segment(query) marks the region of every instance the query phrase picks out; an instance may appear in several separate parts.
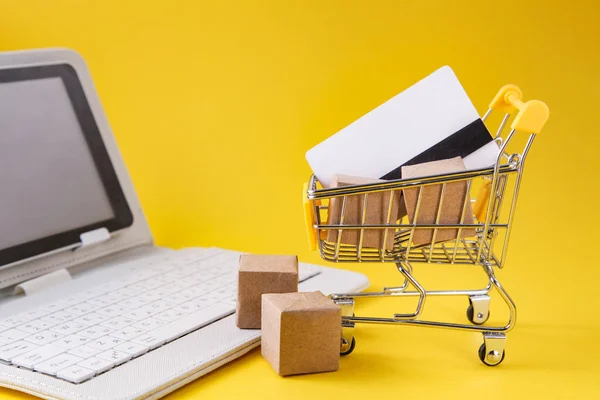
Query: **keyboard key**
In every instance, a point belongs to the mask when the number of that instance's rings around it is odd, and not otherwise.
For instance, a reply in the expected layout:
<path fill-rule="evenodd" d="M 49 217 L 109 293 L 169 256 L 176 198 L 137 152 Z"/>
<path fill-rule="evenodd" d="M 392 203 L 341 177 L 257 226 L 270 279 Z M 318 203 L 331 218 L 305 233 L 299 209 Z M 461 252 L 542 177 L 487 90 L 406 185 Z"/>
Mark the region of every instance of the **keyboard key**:
<path fill-rule="evenodd" d="M 65 297 L 60 299 L 61 302 L 65 303 L 69 306 L 84 302 L 84 301 L 88 300 L 85 295 L 81 294 L 76 294 L 71 296 Z"/>
<path fill-rule="evenodd" d="M 151 290 L 150 286 L 146 284 L 147 280 L 144 280 L 126 287 L 131 288 L 139 292 L 139 294 L 146 292 L 150 290 Z"/>
<path fill-rule="evenodd" d="M 148 351 L 149 347 L 144 345 L 134 343 L 130 342 L 126 342 L 115 347 L 114 349 L 120 351 L 125 352 L 129 354 L 133 357 L 136 357 Z"/>
<path fill-rule="evenodd" d="M 155 288 L 156 293 L 159 297 L 159 300 L 164 300 L 165 297 L 178 291 L 180 290 L 176 289 L 175 289 L 164 286 L 162 286 L 156 289 Z"/>
<path fill-rule="evenodd" d="M 197 310 L 205 308 L 209 306 L 218 302 L 218 299 L 212 295 L 212 293 L 191 300 L 186 304 L 189 304 Z"/>
<path fill-rule="evenodd" d="M 146 333 L 147 332 L 143 330 L 132 326 L 129 326 L 122 329 L 119 329 L 111 333 L 110 336 L 118 338 L 124 340 L 129 340 L 142 334 Z"/>
<path fill-rule="evenodd" d="M 119 279 L 112 281 L 100 285 L 100 287 L 108 292 L 113 292 L 120 289 L 124 286 L 125 286 L 125 282 L 124 282 Z"/>
<path fill-rule="evenodd" d="M 72 354 L 85 359 L 92 357 L 101 352 L 103 350 L 101 350 L 85 345 L 74 348 L 68 351 L 69 354 Z"/>
<path fill-rule="evenodd" d="M 157 335 L 151 334 L 153 333 L 149 333 L 138 337 L 132 340 L 131 342 L 145 346 L 150 349 L 153 349 L 165 343 L 166 341 L 165 339 Z"/>
<path fill-rule="evenodd" d="M 106 294 L 98 297 L 87 301 L 88 304 L 97 305 L 95 306 L 103 307 L 114 304 L 115 303 L 119 300 L 118 296 L 114 296 L 111 292 Z"/>
<path fill-rule="evenodd" d="M 82 336 L 76 335 L 70 335 L 65 337 L 64 337 L 52 342 L 53 345 L 58 346 L 64 348 L 68 350 L 73 349 L 82 345 L 88 342 L 93 339 Z"/>
<path fill-rule="evenodd" d="M 73 383 L 80 383 L 94 376 L 96 371 L 77 365 L 72 366 L 68 367 L 57 372 L 56 376 L 61 379 L 63 379 Z"/>
<path fill-rule="evenodd" d="M 137 297 L 133 297 L 119 303 L 119 305 L 125 308 L 131 309 L 135 309 L 143 306 L 148 303 L 148 301 Z"/>
<path fill-rule="evenodd" d="M 90 313 L 98 309 L 99 307 L 95 305 L 87 303 L 82 303 L 66 308 L 64 311 L 80 316 Z"/>
<path fill-rule="evenodd" d="M 145 292 L 135 297 L 137 297 L 146 301 L 148 302 L 145 304 L 151 303 L 160 299 L 161 299 L 161 295 L 159 294 L 157 290 L 150 290 L 152 291 Z"/>
<path fill-rule="evenodd" d="M 3 337 L 0 336 L 0 346 L 6 344 L 14 343 L 16 341 L 15 339 L 11 339 Z"/>
<path fill-rule="evenodd" d="M 131 340 L 131 342 L 139 344 L 153 346 L 157 344 L 161 344 L 175 339 L 183 335 L 210 323 L 224 316 L 231 314 L 232 310 L 228 307 L 221 304 L 212 305 L 214 306 L 197 311 L 169 324 L 159 327 L 145 335 L 140 336 Z"/>
<path fill-rule="evenodd" d="M 209 269 L 202 272 L 201 271 L 202 278 L 203 276 L 205 282 L 209 281 L 223 274 L 223 272 L 213 267 Z"/>
<path fill-rule="evenodd" d="M 146 331 L 151 331 L 155 329 L 159 326 L 166 324 L 166 322 L 153 318 L 149 318 L 147 319 L 139 322 L 131 326 Z"/>
<path fill-rule="evenodd" d="M 120 351 L 113 349 L 100 353 L 95 357 L 102 359 L 108 360 L 112 362 L 116 365 L 121 364 L 131 359 L 132 355 L 128 353 Z"/>
<path fill-rule="evenodd" d="M 42 308 L 38 308 L 19 314 L 23 317 L 30 319 L 35 319 L 43 317 L 51 313 L 52 312 Z"/>
<path fill-rule="evenodd" d="M 197 310 L 198 309 L 188 302 L 181 304 L 180 305 L 173 308 L 172 310 L 186 314 L 189 314 Z"/>
<path fill-rule="evenodd" d="M 108 282 L 98 286 L 98 289 L 103 290 L 107 293 L 117 290 L 124 286 L 125 286 L 125 284 L 116 280 Z"/>
<path fill-rule="evenodd" d="M 226 286 L 222 288 L 212 292 L 209 294 L 218 300 L 227 300 L 233 298 L 237 296 L 237 288 L 231 284 Z"/>
<path fill-rule="evenodd" d="M 55 324 L 50 322 L 46 322 L 41 320 L 34 320 L 19 326 L 19 329 L 23 331 L 27 332 L 31 334 L 39 332 L 50 328 L 54 326 Z"/>
<path fill-rule="evenodd" d="M 224 274 L 214 279 L 214 283 L 215 281 L 217 286 L 219 288 L 233 284 L 236 280 L 236 276 L 229 274 Z"/>
<path fill-rule="evenodd" d="M 107 291 L 101 288 L 95 287 L 96 288 L 91 288 L 80 292 L 80 293 L 84 299 L 85 298 L 88 300 L 98 297 L 107 293 Z"/>
<path fill-rule="evenodd" d="M 118 305 L 113 305 L 97 310 L 96 313 L 112 318 L 120 315 L 128 311 L 127 309 L 122 307 Z"/>
<path fill-rule="evenodd" d="M 54 302 L 42 305 L 40 308 L 46 310 L 46 311 L 55 312 L 63 309 L 69 306 L 66 303 L 59 301 L 56 302 Z"/>
<path fill-rule="evenodd" d="M 230 307 L 233 311 L 236 307 L 237 303 L 237 298 L 230 298 L 232 299 L 221 300 L 220 303 Z"/>
<path fill-rule="evenodd" d="M 152 315 L 153 315 L 166 310 L 170 308 L 174 305 L 163 300 L 159 300 L 149 304 L 141 308 L 141 310 L 148 311 L 152 313 Z"/>
<path fill-rule="evenodd" d="M 89 338 L 92 339 L 96 339 L 109 334 L 114 331 L 111 329 L 106 327 L 96 326 L 92 326 L 94 327 L 89 327 L 85 329 L 78 332 L 78 335 L 84 336 Z"/>
<path fill-rule="evenodd" d="M 110 305 L 114 303 L 111 298 L 105 298 L 104 295 L 87 301 L 86 304 L 89 304 L 100 307 L 105 307 Z"/>
<path fill-rule="evenodd" d="M 129 286 L 122 288 L 114 292 L 114 294 L 118 296 L 123 300 L 137 295 L 143 292 L 143 290 Z"/>
<path fill-rule="evenodd" d="M 0 347 L 0 360 L 7 362 L 9 362 L 15 357 L 33 350 L 39 347 L 32 343 L 27 342 L 23 341 L 18 342 L 14 343 Z"/>
<path fill-rule="evenodd" d="M 51 375 L 56 375 L 58 371 L 77 363 L 83 360 L 82 358 L 70 354 L 64 353 L 52 358 L 51 358 L 46 361 L 39 364 L 35 365 L 34 370 Z"/>
<path fill-rule="evenodd" d="M 194 298 L 204 295 L 216 289 L 218 289 L 217 288 L 216 284 L 214 284 L 206 282 L 189 288 L 180 292 L 183 294 L 188 295 Z"/>
<path fill-rule="evenodd" d="M 171 286 L 175 287 L 179 290 L 177 291 L 182 291 L 198 285 L 198 283 L 196 280 L 192 279 L 192 276 L 188 276 L 185 280 L 181 281 L 177 281 L 170 284 Z"/>
<path fill-rule="evenodd" d="M 31 335 L 24 339 L 24 340 L 32 343 L 38 345 L 44 345 L 52 342 L 64 336 L 64 335 L 57 333 L 48 331 L 44 331 Z"/>
<path fill-rule="evenodd" d="M 114 363 L 108 360 L 93 357 L 82 361 L 76 365 L 92 370 L 97 374 L 98 374 L 107 370 L 113 367 Z"/>
<path fill-rule="evenodd" d="M 124 340 L 113 337 L 105 336 L 88 342 L 88 346 L 101 350 L 108 350 L 124 342 Z"/>
<path fill-rule="evenodd" d="M 99 324 L 99 323 L 107 320 L 111 318 L 97 313 L 91 313 L 78 318 L 73 320 L 74 322 L 89 326 L 95 325 Z"/>
<path fill-rule="evenodd" d="M 116 317 L 107 321 L 102 322 L 100 325 L 114 329 L 120 329 L 128 326 L 136 322 L 136 320 L 127 318 L 120 316 L 121 317 Z"/>
<path fill-rule="evenodd" d="M 72 321 L 62 324 L 58 325 L 50 329 L 51 332 L 59 333 L 65 335 L 69 335 L 75 333 L 84 329 L 88 326 Z"/>
<path fill-rule="evenodd" d="M 164 274 L 163 275 L 159 275 L 154 278 L 152 278 L 148 281 L 151 281 L 154 288 L 157 288 L 164 285 L 168 284 L 174 281 L 176 279 Z"/>
<path fill-rule="evenodd" d="M 47 344 L 29 352 L 18 356 L 12 359 L 12 363 L 25 368 L 33 369 L 36 365 L 41 363 L 62 353 L 65 352 L 65 349 L 55 346 L 51 344 Z"/>
<path fill-rule="evenodd" d="M 172 322 L 176 320 L 185 316 L 187 314 L 180 311 L 176 311 L 171 309 L 155 315 L 154 318 L 167 322 Z"/>
<path fill-rule="evenodd" d="M 120 279 L 125 286 L 118 290 L 120 290 L 131 287 L 129 285 L 133 285 L 142 280 L 148 279 L 150 276 L 143 275 L 145 276 L 143 276 L 138 272 L 133 269 L 132 269 L 125 275 Z"/>
<path fill-rule="evenodd" d="M 179 282 L 172 282 L 159 288 L 159 292 L 163 294 L 163 297 L 176 293 L 182 290 L 183 290 L 178 283 Z"/>
<path fill-rule="evenodd" d="M 30 333 L 17 329 L 10 329 L 0 333 L 0 337 L 6 338 L 6 339 L 14 341 L 20 340 L 30 335 Z"/>
<path fill-rule="evenodd" d="M 1 325 L 8 328 L 13 328 L 23 324 L 31 320 L 32 319 L 19 315 L 11 317 L 10 317 L 0 320 L 0 325 Z"/>
<path fill-rule="evenodd" d="M 177 305 L 181 304 L 190 300 L 194 297 L 191 294 L 175 293 L 165 297 L 165 299 L 164 300 Z"/>
<path fill-rule="evenodd" d="M 194 270 L 191 270 L 183 268 L 179 268 L 166 272 L 163 276 L 171 280 L 171 281 L 175 281 L 186 277 L 191 274 L 195 272 Z"/>
<path fill-rule="evenodd" d="M 125 313 L 122 316 L 126 318 L 136 320 L 134 321 L 139 321 L 145 319 L 153 315 L 152 311 L 139 309 L 135 309 L 137 310 L 132 310 Z"/>
<path fill-rule="evenodd" d="M 76 315 L 61 310 L 52 314 L 50 314 L 42 318 L 41 319 L 41 320 L 57 324 L 63 323 L 71 320 L 77 317 Z"/>

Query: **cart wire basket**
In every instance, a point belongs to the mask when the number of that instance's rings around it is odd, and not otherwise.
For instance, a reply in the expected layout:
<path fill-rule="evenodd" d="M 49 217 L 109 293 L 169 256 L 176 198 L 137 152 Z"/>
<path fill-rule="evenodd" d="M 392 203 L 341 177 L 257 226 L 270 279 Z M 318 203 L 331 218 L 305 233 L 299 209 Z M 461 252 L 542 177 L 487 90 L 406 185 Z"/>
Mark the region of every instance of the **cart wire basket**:
<path fill-rule="evenodd" d="M 506 85 L 499 90 L 482 119 L 489 127 L 491 113 L 500 111 L 499 123 L 495 137 L 499 150 L 495 164 L 487 168 L 416 178 L 394 180 L 358 185 L 323 188 L 314 174 L 304 186 L 304 209 L 310 248 L 318 251 L 324 260 L 339 263 L 394 263 L 404 282 L 401 286 L 386 287 L 377 292 L 333 294 L 329 297 L 342 308 L 342 331 L 340 354 L 345 355 L 353 351 L 356 343 L 353 331 L 356 323 L 413 325 L 481 332 L 484 339 L 478 353 L 480 360 L 488 366 L 498 365 L 504 360 L 506 335 L 515 325 L 517 313 L 515 304 L 496 276 L 495 271 L 504 267 L 525 161 L 536 135 L 541 131 L 549 116 L 549 110 L 546 104 L 538 100 L 522 101 L 522 91 L 515 85 Z M 426 290 L 413 275 L 413 265 L 418 263 L 465 264 L 480 266 L 488 279 L 488 285 L 481 289 Z M 448 322 L 421 319 L 428 296 L 466 296 L 469 301 L 467 316 L 470 323 Z M 416 308 L 384 318 L 355 315 L 354 305 L 357 299 L 366 297 L 389 298 L 399 296 L 417 297 Z M 462 185 L 465 193 L 458 219 L 449 224 L 441 218 L 450 186 Z M 510 311 L 508 320 L 504 325 L 494 326 L 486 323 L 490 314 L 490 294 L 495 289 Z M 395 204 L 410 192 L 414 203 L 411 218 L 393 213 Z M 425 193 L 436 193 L 437 209 L 426 218 L 421 218 L 420 211 Z M 368 203 L 383 200 L 383 218 L 370 218 Z M 375 232 L 382 238 L 380 247 L 366 247 L 365 237 Z M 345 210 L 352 204 L 358 204 L 359 216 L 345 222 Z M 329 215 L 335 201 L 342 214 L 335 219 Z M 423 235 L 424 230 L 429 236 L 427 243 L 415 243 L 416 236 Z M 348 244 L 343 235 L 354 235 L 354 243 Z M 509 153 L 510 143 L 517 147 L 521 151 Z M 471 199 L 470 192 L 477 193 L 476 199 Z"/>

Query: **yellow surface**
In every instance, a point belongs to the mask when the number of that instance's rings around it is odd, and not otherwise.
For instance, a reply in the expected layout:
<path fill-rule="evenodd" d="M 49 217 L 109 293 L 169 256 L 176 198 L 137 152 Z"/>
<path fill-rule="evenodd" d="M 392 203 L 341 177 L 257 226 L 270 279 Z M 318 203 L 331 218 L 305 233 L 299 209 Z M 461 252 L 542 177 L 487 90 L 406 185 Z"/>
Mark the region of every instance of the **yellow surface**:
<path fill-rule="evenodd" d="M 303 157 L 306 150 L 440 66 L 451 65 L 481 112 L 501 85 L 517 83 L 526 97 L 547 101 L 553 116 L 536 141 L 527 163 L 507 268 L 498 274 L 518 304 L 519 318 L 516 329 L 508 335 L 507 360 L 498 368 L 484 367 L 475 355 L 481 339 L 477 334 L 412 328 L 363 326 L 356 330 L 357 351 L 342 361 L 340 372 L 283 379 L 276 376 L 257 351 L 172 394 L 169 399 L 259 398 L 263 399 L 372 398 L 379 395 L 463 398 L 470 396 L 493 398 L 599 398 L 600 322 L 598 293 L 599 265 L 592 255 L 597 245 L 599 220 L 597 206 L 600 140 L 597 123 L 600 61 L 600 15 L 597 1 L 362 1 L 188 1 L 4 0 L 0 11 L 0 50 L 65 45 L 80 51 L 87 60 L 158 244 L 173 246 L 212 245 L 255 252 L 298 253 L 302 261 L 319 261 L 308 249 L 299 189 L 311 172 Z M 426 283 L 456 285 L 471 272 L 469 267 L 423 267 L 416 272 Z M 427 313 L 465 319 L 466 299 L 428 304 Z M 369 274 L 374 287 L 391 283 L 397 278 L 392 266 L 348 266 Z M 384 313 L 402 309 L 374 301 L 360 307 L 358 311 Z M 0 398 L 24 399 L 29 397 L 5 389 Z M 502 315 L 498 302 L 493 299 L 492 315 Z"/>

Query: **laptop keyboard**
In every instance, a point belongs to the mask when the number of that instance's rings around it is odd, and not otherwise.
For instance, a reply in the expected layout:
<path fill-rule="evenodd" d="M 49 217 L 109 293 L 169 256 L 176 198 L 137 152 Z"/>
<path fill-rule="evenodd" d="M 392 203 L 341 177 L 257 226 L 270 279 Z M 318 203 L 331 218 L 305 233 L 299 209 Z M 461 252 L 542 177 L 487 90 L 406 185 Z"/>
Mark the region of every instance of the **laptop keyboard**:
<path fill-rule="evenodd" d="M 19 367 L 54 376 L 73 383 L 80 383 L 142 355 L 165 344 L 235 312 L 237 289 L 236 275 L 239 253 L 216 249 L 198 251 L 170 252 L 136 262 L 123 277 L 7 318 L 0 319 L 0 361 Z M 303 265 L 300 271 L 300 282 L 318 273 L 318 268 Z"/>

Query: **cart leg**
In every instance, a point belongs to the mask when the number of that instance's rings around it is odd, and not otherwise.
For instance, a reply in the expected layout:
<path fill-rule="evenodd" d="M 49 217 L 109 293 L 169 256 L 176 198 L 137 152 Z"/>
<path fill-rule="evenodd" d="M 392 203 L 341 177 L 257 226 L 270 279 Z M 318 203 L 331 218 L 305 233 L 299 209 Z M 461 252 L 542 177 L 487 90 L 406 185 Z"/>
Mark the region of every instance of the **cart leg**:
<path fill-rule="evenodd" d="M 425 302 L 426 294 L 425 290 L 412 276 L 410 272 L 412 269 L 408 262 L 401 262 L 396 264 L 398 271 L 404 276 L 405 280 L 411 284 L 416 290 L 419 294 L 419 298 L 415 312 L 410 314 L 395 314 L 394 317 L 395 320 L 404 319 L 414 319 L 418 317 L 422 312 L 423 307 Z"/>
<path fill-rule="evenodd" d="M 479 350 L 479 358 L 485 365 L 492 366 L 497 366 L 504 360 L 505 354 L 505 347 L 506 337 L 504 333 L 498 332 L 483 332 L 483 337 L 484 341 Z"/>
<path fill-rule="evenodd" d="M 346 319 L 354 317 L 354 300 L 351 298 L 341 298 L 333 300 L 342 309 L 342 330 L 340 348 L 340 355 L 348 355 L 354 350 L 355 346 L 354 329 L 355 323 Z"/>
<path fill-rule="evenodd" d="M 404 282 L 401 286 L 389 287 L 384 287 L 383 290 L 384 293 L 392 293 L 403 292 L 407 289 L 409 282 L 409 281 L 405 276 Z M 409 274 L 412 274 L 412 267 L 410 264 L 406 264 L 405 267 Z"/>
<path fill-rule="evenodd" d="M 489 309 L 490 305 L 490 295 L 478 295 L 476 296 L 469 296 L 469 302 L 470 304 L 467 310 L 467 316 L 470 321 L 476 325 L 480 325 L 486 322 L 489 317 L 490 313 Z"/>

